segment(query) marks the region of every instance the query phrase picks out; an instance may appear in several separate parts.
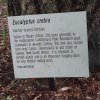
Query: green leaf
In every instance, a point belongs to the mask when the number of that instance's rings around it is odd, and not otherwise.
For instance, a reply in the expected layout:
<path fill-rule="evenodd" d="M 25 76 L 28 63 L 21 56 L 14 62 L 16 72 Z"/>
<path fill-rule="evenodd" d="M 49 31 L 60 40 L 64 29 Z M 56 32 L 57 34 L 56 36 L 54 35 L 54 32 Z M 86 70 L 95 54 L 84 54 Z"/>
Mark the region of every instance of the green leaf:
<path fill-rule="evenodd" d="M 4 29 L 2 31 L 3 36 L 3 40 L 6 41 L 7 35 L 7 30 L 5 26 Z"/>
<path fill-rule="evenodd" d="M 6 97 L 6 100 L 12 100 L 14 98 L 10 96 L 10 95 Z"/>
<path fill-rule="evenodd" d="M 5 0 L 0 0 L 0 3 L 5 3 L 7 1 Z"/>

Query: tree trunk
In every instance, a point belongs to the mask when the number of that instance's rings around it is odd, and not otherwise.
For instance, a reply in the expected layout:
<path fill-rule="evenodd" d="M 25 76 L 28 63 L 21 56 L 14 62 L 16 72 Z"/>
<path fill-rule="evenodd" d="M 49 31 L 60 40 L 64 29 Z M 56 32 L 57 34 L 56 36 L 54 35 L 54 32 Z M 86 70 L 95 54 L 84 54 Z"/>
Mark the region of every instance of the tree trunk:
<path fill-rule="evenodd" d="M 72 11 L 70 12 L 75 11 L 81 11 L 86 10 L 87 12 L 87 16 L 88 32 L 88 36 L 89 52 L 89 60 L 90 70 L 92 70 L 96 69 L 96 70 L 100 69 L 100 1 L 98 0 L 8 0 L 8 10 L 9 16 L 26 15 L 33 14 L 50 13 L 67 12 Z"/>

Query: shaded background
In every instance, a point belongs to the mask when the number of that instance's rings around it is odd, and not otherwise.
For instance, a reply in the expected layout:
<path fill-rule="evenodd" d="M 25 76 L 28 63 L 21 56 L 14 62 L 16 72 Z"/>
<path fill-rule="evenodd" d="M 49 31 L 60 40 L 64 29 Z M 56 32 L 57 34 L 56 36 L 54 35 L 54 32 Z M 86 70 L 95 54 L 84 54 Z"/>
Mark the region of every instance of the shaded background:
<path fill-rule="evenodd" d="M 87 17 L 88 38 L 89 55 L 89 59 L 90 71 L 96 72 L 94 71 L 100 71 L 100 0 L 8 0 L 8 10 L 9 16 L 26 15 L 36 14 L 40 14 L 45 13 L 43 14 L 50 13 L 59 13 L 64 12 L 81 11 L 87 11 Z"/>
<path fill-rule="evenodd" d="M 100 100 L 100 69 L 99 71 L 100 65 L 100 16 L 100 4 L 99 0 L 0 0 L 0 100 Z M 56 85 L 56 89 L 55 91 L 51 91 L 48 87 L 48 81 L 47 81 L 43 79 L 15 79 L 14 76 L 13 66 L 12 61 L 10 44 L 8 27 L 7 20 L 7 16 L 23 15 L 30 14 L 49 13 L 65 12 L 74 11 L 82 11 L 84 10 L 88 11 L 87 12 L 88 28 L 89 49 L 90 67 L 91 71 L 97 73 L 92 73 L 89 78 L 57 78 L 55 79 Z M 7 6 L 8 6 L 8 10 L 7 11 Z"/>

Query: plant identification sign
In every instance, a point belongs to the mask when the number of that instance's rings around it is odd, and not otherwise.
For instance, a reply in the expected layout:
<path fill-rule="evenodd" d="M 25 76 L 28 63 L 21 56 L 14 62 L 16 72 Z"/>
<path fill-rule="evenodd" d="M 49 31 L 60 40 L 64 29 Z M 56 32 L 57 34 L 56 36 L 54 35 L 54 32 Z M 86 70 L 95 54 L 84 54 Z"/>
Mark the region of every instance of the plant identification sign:
<path fill-rule="evenodd" d="M 8 17 L 8 22 L 9 28 L 10 38 L 12 53 L 13 62 L 14 68 L 15 78 L 30 78 L 37 77 L 35 78 L 50 77 L 88 77 L 89 75 L 88 53 L 87 35 L 87 31 L 86 12 L 84 11 L 80 12 L 74 12 L 64 13 L 44 14 L 35 15 L 17 16 L 12 16 Z"/>

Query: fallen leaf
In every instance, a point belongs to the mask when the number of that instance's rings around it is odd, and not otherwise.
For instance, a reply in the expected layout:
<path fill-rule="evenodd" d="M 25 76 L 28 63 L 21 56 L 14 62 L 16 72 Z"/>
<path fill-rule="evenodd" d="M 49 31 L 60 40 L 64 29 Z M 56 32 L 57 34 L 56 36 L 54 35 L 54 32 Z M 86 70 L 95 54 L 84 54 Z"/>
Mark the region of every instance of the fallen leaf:
<path fill-rule="evenodd" d="M 84 98 L 87 98 L 85 99 L 92 100 L 92 97 L 88 96 Z"/>
<path fill-rule="evenodd" d="M 66 91 L 72 88 L 70 87 L 64 87 L 60 89 L 57 91 L 60 92 Z"/>

